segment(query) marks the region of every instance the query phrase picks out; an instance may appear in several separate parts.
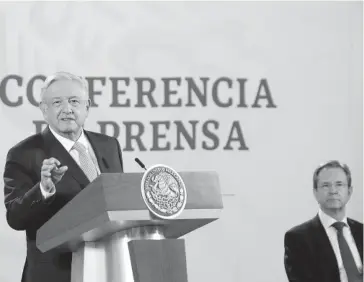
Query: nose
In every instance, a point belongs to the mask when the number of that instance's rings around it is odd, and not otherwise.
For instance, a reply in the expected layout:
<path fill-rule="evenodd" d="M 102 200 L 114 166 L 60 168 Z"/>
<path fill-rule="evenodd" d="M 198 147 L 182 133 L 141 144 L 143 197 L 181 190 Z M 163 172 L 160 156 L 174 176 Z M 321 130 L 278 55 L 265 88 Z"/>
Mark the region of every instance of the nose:
<path fill-rule="evenodd" d="M 73 110 L 72 107 L 68 101 L 69 100 L 65 100 L 64 102 L 63 100 L 62 107 L 62 112 L 67 113 L 72 113 Z"/>
<path fill-rule="evenodd" d="M 339 190 L 335 185 L 331 185 L 329 191 L 330 194 L 337 194 Z"/>

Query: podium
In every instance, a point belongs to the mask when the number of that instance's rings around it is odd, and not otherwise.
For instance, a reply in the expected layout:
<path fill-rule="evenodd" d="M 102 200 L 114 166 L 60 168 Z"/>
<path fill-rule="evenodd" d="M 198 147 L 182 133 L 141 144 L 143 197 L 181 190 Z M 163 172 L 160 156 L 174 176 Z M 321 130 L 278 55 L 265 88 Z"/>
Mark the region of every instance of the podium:
<path fill-rule="evenodd" d="M 178 172 L 185 184 L 187 192 L 187 201 L 183 212 L 177 217 L 173 219 L 161 219 L 150 212 L 145 203 L 141 193 L 141 181 L 144 173 L 105 173 L 100 175 L 68 203 L 39 229 L 37 233 L 36 244 L 40 251 L 45 252 L 55 249 L 61 252 L 72 252 L 72 265 L 71 282 L 188 282 L 187 273 L 185 242 L 180 237 L 209 223 L 219 218 L 220 213 L 223 207 L 218 177 L 215 172 Z"/>

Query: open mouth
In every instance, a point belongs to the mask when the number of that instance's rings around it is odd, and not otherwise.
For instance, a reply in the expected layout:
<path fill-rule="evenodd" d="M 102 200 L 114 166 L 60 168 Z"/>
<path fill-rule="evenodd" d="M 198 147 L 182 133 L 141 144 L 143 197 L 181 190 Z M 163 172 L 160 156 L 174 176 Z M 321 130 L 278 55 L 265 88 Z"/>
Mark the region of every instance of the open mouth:
<path fill-rule="evenodd" d="M 75 119 L 69 118 L 61 118 L 62 121 L 72 121 Z"/>

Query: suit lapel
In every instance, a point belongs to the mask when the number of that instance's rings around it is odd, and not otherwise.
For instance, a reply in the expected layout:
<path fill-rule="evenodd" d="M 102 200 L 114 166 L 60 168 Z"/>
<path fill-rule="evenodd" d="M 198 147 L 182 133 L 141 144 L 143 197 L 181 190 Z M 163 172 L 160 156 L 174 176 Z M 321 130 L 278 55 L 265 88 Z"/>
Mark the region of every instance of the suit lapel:
<path fill-rule="evenodd" d="M 360 225 L 355 224 L 355 222 L 348 218 L 347 220 L 353 237 L 360 255 L 362 262 L 363 260 L 363 233 L 362 229 Z"/>
<path fill-rule="evenodd" d="M 326 273 L 327 277 L 332 277 L 334 274 L 334 277 L 339 277 L 338 265 L 335 254 L 328 237 L 326 232 L 317 214 L 316 217 L 312 219 L 312 227 L 314 228 L 314 232 L 312 232 L 314 239 L 315 244 L 314 248 L 316 253 L 318 257 L 318 261 L 322 264 L 321 266 L 322 270 Z"/>
<path fill-rule="evenodd" d="M 106 161 L 105 155 L 105 151 L 103 151 L 107 148 L 106 144 L 102 144 L 97 136 L 91 132 L 84 130 L 84 132 L 90 143 L 96 156 L 100 171 L 102 173 L 108 172 L 109 168 Z"/>
<path fill-rule="evenodd" d="M 79 182 L 82 188 L 88 185 L 90 182 L 82 170 L 75 161 L 70 154 L 66 150 L 63 146 L 54 136 L 50 130 L 48 126 L 42 133 L 44 139 L 45 149 L 49 157 L 53 157 L 59 160 L 62 166 L 66 165 L 68 168 L 66 174 L 69 174 Z"/>

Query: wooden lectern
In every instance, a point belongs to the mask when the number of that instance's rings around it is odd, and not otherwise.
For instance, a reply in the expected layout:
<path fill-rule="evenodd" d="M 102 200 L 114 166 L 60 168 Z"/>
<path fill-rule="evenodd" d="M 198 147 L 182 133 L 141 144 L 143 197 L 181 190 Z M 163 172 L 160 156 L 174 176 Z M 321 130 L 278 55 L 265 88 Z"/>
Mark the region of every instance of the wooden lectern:
<path fill-rule="evenodd" d="M 179 172 L 187 189 L 187 202 L 184 210 L 177 218 L 170 220 L 159 219 L 149 211 L 141 195 L 141 181 L 144 173 L 108 173 L 102 174 L 93 181 L 38 230 L 36 242 L 38 248 L 43 252 L 54 249 L 73 252 L 71 282 L 187 282 L 187 272 L 184 239 L 176 239 L 217 219 L 223 207 L 221 193 L 217 174 L 213 172 Z"/>

